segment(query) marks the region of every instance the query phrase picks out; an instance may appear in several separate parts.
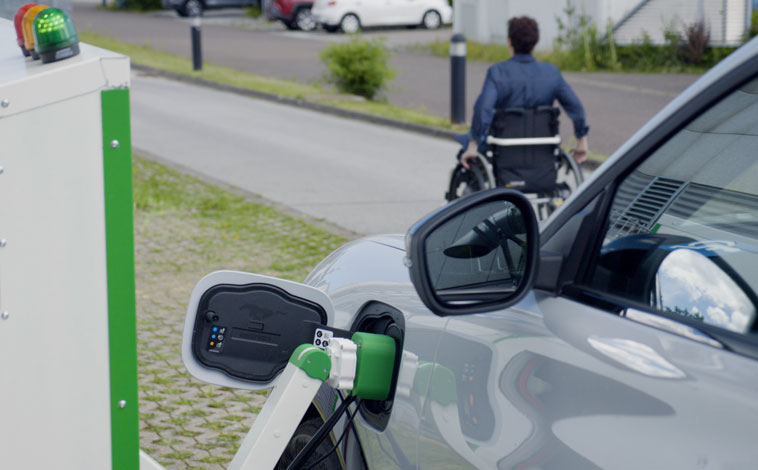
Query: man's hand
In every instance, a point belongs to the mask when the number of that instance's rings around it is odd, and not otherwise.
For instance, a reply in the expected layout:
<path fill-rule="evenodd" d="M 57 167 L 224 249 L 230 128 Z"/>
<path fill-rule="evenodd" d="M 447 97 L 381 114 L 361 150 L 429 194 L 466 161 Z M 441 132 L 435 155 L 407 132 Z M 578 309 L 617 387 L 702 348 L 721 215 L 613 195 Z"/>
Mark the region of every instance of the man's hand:
<path fill-rule="evenodd" d="M 572 154 L 577 163 L 580 164 L 584 162 L 587 158 L 588 150 L 588 136 L 584 136 L 579 138 L 576 145 L 574 149 L 572 149 Z"/>
<path fill-rule="evenodd" d="M 463 153 L 460 160 L 463 167 L 470 170 L 470 161 L 478 157 L 478 148 L 476 141 L 470 140 L 465 151 Z"/>

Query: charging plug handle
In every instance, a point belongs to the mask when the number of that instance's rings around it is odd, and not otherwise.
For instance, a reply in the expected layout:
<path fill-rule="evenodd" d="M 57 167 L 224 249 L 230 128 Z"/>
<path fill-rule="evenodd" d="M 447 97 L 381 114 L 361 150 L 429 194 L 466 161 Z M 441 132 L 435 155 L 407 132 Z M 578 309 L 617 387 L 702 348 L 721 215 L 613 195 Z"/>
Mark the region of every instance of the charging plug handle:
<path fill-rule="evenodd" d="M 394 372 L 396 349 L 395 341 L 391 336 L 361 332 L 355 332 L 351 339 L 357 346 L 357 363 L 356 374 L 353 387 L 349 394 L 363 399 L 385 401 L 389 396 Z"/>

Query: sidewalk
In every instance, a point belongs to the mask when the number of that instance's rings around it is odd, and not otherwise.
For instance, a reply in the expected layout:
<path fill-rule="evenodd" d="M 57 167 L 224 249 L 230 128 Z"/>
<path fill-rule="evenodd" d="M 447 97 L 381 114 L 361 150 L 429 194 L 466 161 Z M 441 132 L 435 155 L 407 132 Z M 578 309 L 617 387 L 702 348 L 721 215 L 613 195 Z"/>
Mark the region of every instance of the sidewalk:
<path fill-rule="evenodd" d="M 264 76 L 308 82 L 320 80 L 325 70 L 318 57 L 320 52 L 332 42 L 346 40 L 344 35 L 319 31 L 310 33 L 285 31 L 279 23 L 268 23 L 243 17 L 228 10 L 209 13 L 203 20 L 203 54 L 206 61 Z M 591 74 L 565 73 L 566 78 L 584 103 L 591 128 L 590 141 L 592 151 L 608 156 L 676 95 L 698 77 L 690 75 L 631 74 Z M 398 72 L 386 97 L 391 104 L 418 109 L 442 116 L 449 116 L 449 63 L 448 59 L 403 52 L 404 46 L 413 43 L 448 37 L 452 32 L 447 29 L 435 32 L 396 30 L 382 30 L 363 33 L 366 38 L 387 37 L 387 43 L 397 51 L 391 62 Z M 190 57 L 189 21 L 177 18 L 172 11 L 161 11 L 142 14 L 101 10 L 91 3 L 75 3 L 74 19 L 80 31 L 90 31 L 134 44 L 149 44 L 154 48 L 185 57 Z M 488 64 L 469 62 L 467 69 L 467 108 L 469 116 L 486 74 Z M 561 126 L 564 142 L 572 136 L 572 126 L 565 116 Z"/>

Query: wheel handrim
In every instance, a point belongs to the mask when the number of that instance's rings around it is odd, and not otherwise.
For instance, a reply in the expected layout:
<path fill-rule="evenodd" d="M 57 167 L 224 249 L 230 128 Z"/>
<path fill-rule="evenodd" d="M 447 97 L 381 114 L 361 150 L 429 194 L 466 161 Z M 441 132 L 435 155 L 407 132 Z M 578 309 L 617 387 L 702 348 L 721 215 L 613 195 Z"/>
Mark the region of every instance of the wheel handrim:
<path fill-rule="evenodd" d="M 424 24 L 425 28 L 430 29 L 436 29 L 440 26 L 441 20 L 440 15 L 435 12 L 427 12 L 424 17 Z"/>
<path fill-rule="evenodd" d="M 348 33 L 353 33 L 357 31 L 359 27 L 359 23 L 357 17 L 351 15 L 347 15 L 342 21 L 341 25 L 343 32 Z"/>
<path fill-rule="evenodd" d="M 481 175 L 482 169 L 480 165 L 473 162 L 471 170 L 466 170 L 462 167 L 458 166 L 451 182 L 448 194 L 448 202 L 470 194 L 486 189 L 486 182 L 483 187 L 480 178 L 477 174 Z"/>

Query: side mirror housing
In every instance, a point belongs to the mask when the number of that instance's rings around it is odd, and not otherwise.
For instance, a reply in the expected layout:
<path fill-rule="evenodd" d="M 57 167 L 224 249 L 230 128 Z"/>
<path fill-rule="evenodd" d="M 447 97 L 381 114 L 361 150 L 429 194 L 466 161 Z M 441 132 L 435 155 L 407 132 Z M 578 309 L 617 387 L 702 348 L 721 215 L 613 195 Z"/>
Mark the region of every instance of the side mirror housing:
<path fill-rule="evenodd" d="M 217 271 L 201 279 L 193 290 L 188 307 L 182 339 L 182 357 L 186 368 L 195 377 L 207 383 L 228 387 L 254 390 L 271 387 L 296 348 L 305 343 L 313 343 L 318 329 L 331 323 L 333 318 L 333 308 L 329 297 L 318 289 L 298 283 L 260 275 L 233 271 Z"/>
<path fill-rule="evenodd" d="M 536 217 L 530 202 L 522 193 L 514 190 L 500 188 L 477 193 L 449 204 L 416 223 L 406 235 L 406 249 L 411 279 L 421 299 L 431 311 L 440 316 L 480 313 L 505 308 L 518 302 L 532 286 L 536 272 L 539 244 L 539 233 Z"/>

